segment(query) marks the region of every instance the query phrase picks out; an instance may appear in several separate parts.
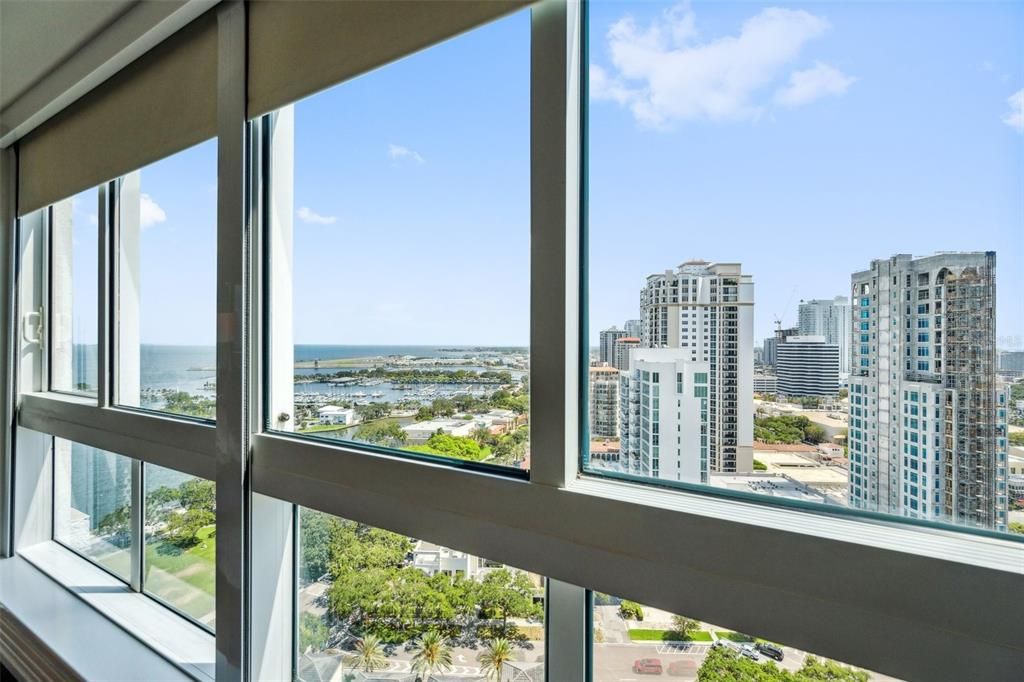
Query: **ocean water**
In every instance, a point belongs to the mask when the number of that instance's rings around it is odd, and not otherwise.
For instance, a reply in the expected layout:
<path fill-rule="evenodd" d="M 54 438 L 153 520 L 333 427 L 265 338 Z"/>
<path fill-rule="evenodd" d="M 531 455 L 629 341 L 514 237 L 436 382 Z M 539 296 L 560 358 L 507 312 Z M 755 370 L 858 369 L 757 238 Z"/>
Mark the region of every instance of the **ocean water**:
<path fill-rule="evenodd" d="M 143 344 L 140 349 L 140 379 L 142 388 L 172 389 L 195 393 L 210 393 L 202 387 L 215 379 L 216 351 L 214 346 L 176 346 Z M 477 346 L 372 345 L 317 345 L 297 344 L 294 349 L 295 362 L 367 357 L 410 356 L 422 358 L 450 358 L 471 357 L 494 349 Z M 74 374 L 76 383 L 84 381 L 91 386 L 96 386 L 96 346 L 79 345 L 74 350 Z M 318 371 L 311 368 L 299 368 L 295 374 L 310 374 Z M 504 347 L 499 350 L 510 350 L 514 347 Z M 465 369 L 487 369 L 481 367 Z M 525 347 L 515 349 L 525 351 Z"/>

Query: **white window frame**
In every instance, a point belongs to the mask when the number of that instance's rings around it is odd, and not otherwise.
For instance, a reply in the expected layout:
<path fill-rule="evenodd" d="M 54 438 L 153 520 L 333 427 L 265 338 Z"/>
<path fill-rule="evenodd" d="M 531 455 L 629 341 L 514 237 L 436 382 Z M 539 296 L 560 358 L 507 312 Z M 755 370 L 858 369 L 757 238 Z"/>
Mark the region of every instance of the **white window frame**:
<path fill-rule="evenodd" d="M 104 368 L 99 400 L 45 391 L 45 352 L 25 324 L 45 297 L 42 220 L 35 214 L 14 220 L 14 154 L 6 148 L 0 157 L 0 214 L 5 232 L 22 240 L 10 254 L 0 250 L 0 311 L 9 324 L 0 378 L 9 377 L 0 409 L 5 424 L 0 472 L 5 556 L 50 542 L 46 495 L 36 483 L 53 474 L 48 436 L 65 438 L 216 481 L 218 518 L 216 680 L 283 679 L 293 675 L 294 583 L 293 505 L 301 505 L 492 558 L 549 577 L 546 672 L 551 681 L 585 679 L 592 654 L 586 587 L 772 639 L 854 665 L 913 680 L 1011 679 L 1024 665 L 1024 647 L 1018 635 L 1024 564 L 1021 544 L 1007 539 L 886 520 L 793 509 L 702 492 L 663 489 L 579 473 L 581 269 L 581 10 L 577 2 L 545 0 L 532 8 L 531 129 L 531 468 L 529 480 L 331 444 L 264 429 L 267 415 L 276 420 L 283 397 L 265 394 L 264 365 L 275 348 L 289 347 L 290 338 L 264 338 L 266 296 L 278 307 L 286 297 L 262 289 L 266 275 L 291 276 L 288 262 L 266 263 L 264 205 L 277 215 L 292 214 L 284 180 L 268 188 L 265 159 L 265 151 L 284 144 L 273 136 L 288 127 L 287 116 L 248 122 L 245 109 L 246 24 L 244 3 L 219 5 L 218 134 L 217 424 L 116 407 Z M 111 262 L 101 265 L 100 367 L 114 357 Z"/>

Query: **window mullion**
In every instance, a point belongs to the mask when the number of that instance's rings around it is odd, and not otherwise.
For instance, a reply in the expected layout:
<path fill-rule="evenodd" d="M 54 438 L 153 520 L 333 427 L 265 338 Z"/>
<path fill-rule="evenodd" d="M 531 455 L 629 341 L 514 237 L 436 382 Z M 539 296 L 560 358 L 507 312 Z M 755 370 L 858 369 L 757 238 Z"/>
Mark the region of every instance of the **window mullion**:
<path fill-rule="evenodd" d="M 0 149 L 0 557 L 11 556 L 12 486 L 13 432 L 16 366 L 17 310 L 15 299 L 17 289 L 15 275 L 17 222 L 15 207 L 16 185 L 16 158 L 12 148 Z"/>
<path fill-rule="evenodd" d="M 131 468 L 131 478 L 130 501 L 131 531 L 130 584 L 132 589 L 137 592 L 141 592 L 143 588 L 144 560 L 145 546 L 145 504 L 143 472 L 143 462 L 133 458 Z"/>
<path fill-rule="evenodd" d="M 547 664 L 547 679 L 552 681 L 561 680 L 589 680 L 587 670 L 588 666 L 587 655 L 589 633 L 587 627 L 588 601 L 586 589 L 554 579 L 548 579 L 547 584 L 546 650 L 545 657 Z"/>
<path fill-rule="evenodd" d="M 531 57 L 531 290 L 530 308 L 531 392 L 531 482 L 560 487 L 574 475 L 577 445 L 578 391 L 575 368 L 578 333 L 578 288 L 576 280 L 578 222 L 575 197 L 578 149 L 573 89 L 576 60 L 570 69 L 572 34 L 578 34 L 578 4 L 573 2 L 551 1 L 535 5 L 532 10 Z"/>
<path fill-rule="evenodd" d="M 111 405 L 111 386 L 112 368 L 117 365 L 111 364 L 111 330 L 114 311 L 111 294 L 112 279 L 110 246 L 112 242 L 111 221 L 111 205 L 115 194 L 113 182 L 101 185 L 98 190 L 97 233 L 98 247 L 97 322 L 97 396 L 99 407 Z"/>
<path fill-rule="evenodd" d="M 247 380 L 249 317 L 248 256 L 246 218 L 246 8 L 243 3 L 225 3 L 218 6 L 218 123 L 217 306 L 217 395 L 216 402 L 217 424 L 216 504 L 218 519 L 216 565 L 217 660 L 216 677 L 218 681 L 239 681 L 247 679 L 248 563 L 249 558 L 247 469 L 249 436 Z"/>

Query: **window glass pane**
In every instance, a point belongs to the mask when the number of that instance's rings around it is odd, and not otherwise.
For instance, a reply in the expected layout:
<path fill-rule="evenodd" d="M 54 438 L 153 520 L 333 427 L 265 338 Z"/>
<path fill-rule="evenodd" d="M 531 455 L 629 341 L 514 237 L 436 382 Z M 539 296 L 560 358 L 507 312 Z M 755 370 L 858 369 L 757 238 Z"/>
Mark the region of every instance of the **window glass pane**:
<path fill-rule="evenodd" d="M 530 183 L 529 153 L 530 14 L 526 9 L 301 101 L 278 113 L 272 149 L 270 228 L 272 233 L 271 336 L 272 428 L 450 458 L 525 469 L 528 465 L 529 275 Z"/>
<path fill-rule="evenodd" d="M 54 495 L 54 538 L 76 552 L 93 561 L 127 582 L 131 575 L 130 557 L 132 541 L 131 528 L 131 474 L 132 462 L 129 458 L 63 439 L 54 438 L 55 466 Z"/>
<path fill-rule="evenodd" d="M 934 3 L 813 3 L 804 9 L 763 8 L 745 3 L 600 2 L 588 4 L 587 217 L 589 431 L 583 455 L 584 469 L 670 485 L 694 485 L 835 510 L 850 509 L 994 531 L 1021 530 L 1009 512 L 1024 483 L 1006 462 L 1023 461 L 1005 443 L 1024 423 L 1015 359 L 1024 342 L 1024 314 L 1014 292 L 1024 290 L 1024 175 L 1019 58 L 1024 16 L 1018 5 Z M 922 120 L 921 101 L 934 113 Z"/>
<path fill-rule="evenodd" d="M 210 140 L 124 176 L 119 182 L 118 327 L 118 403 L 205 418 L 215 417 L 216 191 L 216 140 Z"/>
<path fill-rule="evenodd" d="M 50 321 L 50 386 L 56 390 L 96 394 L 98 275 L 98 225 L 99 191 L 93 188 L 51 206 Z"/>
<path fill-rule="evenodd" d="M 145 520 L 144 590 L 172 607 L 212 629 L 215 625 L 215 594 L 216 518 L 214 482 L 147 463 L 144 468 Z"/>
<path fill-rule="evenodd" d="M 442 546 L 302 508 L 300 516 L 298 647 L 298 676 L 307 682 L 326 679 L 375 679 L 374 672 L 388 679 L 456 679 L 469 681 L 496 680 L 544 681 L 544 581 L 540 576 Z"/>
<path fill-rule="evenodd" d="M 896 682 L 894 678 L 849 666 L 774 642 L 595 591 L 593 595 L 593 682 L 626 682 L 649 676 L 666 676 L 673 679 L 729 682 L 755 679 L 759 682 L 810 682 L 814 680 L 833 680 L 837 682 Z"/>

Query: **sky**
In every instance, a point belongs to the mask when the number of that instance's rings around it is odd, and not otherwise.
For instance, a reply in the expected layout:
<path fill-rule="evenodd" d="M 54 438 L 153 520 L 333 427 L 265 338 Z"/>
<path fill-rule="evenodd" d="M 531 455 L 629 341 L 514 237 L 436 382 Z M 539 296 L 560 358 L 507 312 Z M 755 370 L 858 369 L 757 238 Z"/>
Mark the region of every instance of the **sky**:
<path fill-rule="evenodd" d="M 1024 285 L 1024 42 L 1024 5 L 1012 3 L 717 3 L 593 2 L 589 22 L 589 334 L 639 316 L 639 293 L 646 276 L 694 258 L 740 262 L 755 281 L 755 344 L 771 333 L 775 316 L 794 326 L 798 301 L 847 294 L 850 274 L 896 252 L 923 255 L 942 250 L 995 250 L 998 254 L 998 332 L 1001 348 L 1024 348 Z M 530 42 L 529 11 L 523 11 L 302 100 L 295 105 L 294 321 L 296 343 L 526 345 L 529 336 Z M 216 143 L 211 141 L 143 169 L 144 216 L 141 337 L 144 343 L 213 344 L 215 336 Z M 76 203 L 76 229 L 89 230 L 93 197 Z"/>

